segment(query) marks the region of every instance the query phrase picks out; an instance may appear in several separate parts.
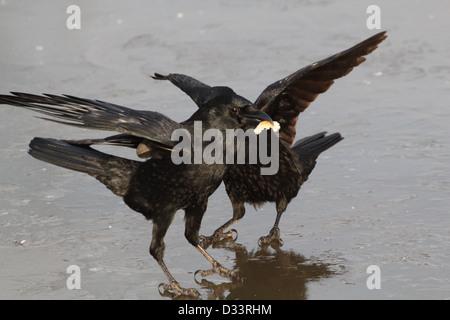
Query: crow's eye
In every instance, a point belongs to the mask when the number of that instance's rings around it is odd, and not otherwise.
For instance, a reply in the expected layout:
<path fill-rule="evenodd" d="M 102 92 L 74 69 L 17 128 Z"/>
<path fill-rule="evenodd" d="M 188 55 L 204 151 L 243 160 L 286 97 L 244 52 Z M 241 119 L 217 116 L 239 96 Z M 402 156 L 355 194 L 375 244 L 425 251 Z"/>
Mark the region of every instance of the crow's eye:
<path fill-rule="evenodd" d="M 232 107 L 231 110 L 232 112 L 237 114 L 239 110 L 240 109 L 236 107 Z"/>

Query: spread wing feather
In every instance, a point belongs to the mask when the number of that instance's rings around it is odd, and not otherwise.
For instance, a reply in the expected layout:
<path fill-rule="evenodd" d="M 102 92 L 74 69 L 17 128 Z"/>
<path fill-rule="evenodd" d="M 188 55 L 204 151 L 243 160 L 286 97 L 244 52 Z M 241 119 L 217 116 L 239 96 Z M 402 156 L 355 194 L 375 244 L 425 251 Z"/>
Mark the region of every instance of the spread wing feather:
<path fill-rule="evenodd" d="M 93 100 L 66 95 L 60 96 L 48 94 L 41 95 L 35 95 L 26 93 L 12 92 L 12 95 L 0 95 L 0 103 L 23 107 L 40 113 L 46 116 L 44 119 L 55 122 L 78 127 L 92 129 L 115 131 L 146 139 L 168 147 L 172 147 L 177 143 L 171 140 L 171 135 L 174 129 L 182 128 L 182 125 L 172 120 L 166 116 L 160 113 L 151 111 L 140 111 L 98 100 Z"/>
<path fill-rule="evenodd" d="M 255 106 L 268 114 L 274 120 L 279 122 L 281 127 L 280 132 L 280 138 L 289 144 L 294 141 L 296 130 L 296 124 L 299 114 L 305 110 L 320 94 L 326 92 L 334 82 L 334 80 L 344 76 L 351 72 L 353 68 L 365 61 L 364 56 L 375 50 L 378 46 L 386 37 L 385 32 L 381 32 L 350 48 L 327 58 L 314 63 L 299 70 L 284 78 L 269 85 L 260 95 L 255 102 Z"/>

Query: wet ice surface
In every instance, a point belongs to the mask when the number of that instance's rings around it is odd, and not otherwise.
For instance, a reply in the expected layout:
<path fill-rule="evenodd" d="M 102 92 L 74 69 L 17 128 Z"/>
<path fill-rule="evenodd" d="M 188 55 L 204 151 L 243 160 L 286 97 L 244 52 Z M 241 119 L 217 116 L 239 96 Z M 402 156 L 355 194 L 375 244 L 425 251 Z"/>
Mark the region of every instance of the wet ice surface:
<path fill-rule="evenodd" d="M 182 212 L 178 214 L 166 237 L 166 262 L 176 279 L 184 286 L 198 288 L 203 298 L 320 299 L 364 298 L 450 299 L 449 207 L 450 159 L 449 142 L 450 44 L 448 37 L 450 4 L 440 1 L 376 1 L 381 9 L 382 29 L 388 30 L 389 37 L 364 63 L 322 95 L 301 115 L 297 128 L 298 138 L 325 130 L 341 132 L 346 139 L 323 154 L 309 180 L 280 220 L 284 247 L 261 249 L 256 244 L 258 237 L 267 234 L 275 219 L 274 204 L 269 204 L 256 212 L 248 206 L 246 217 L 235 226 L 239 233 L 237 242 L 208 250 L 224 267 L 240 267 L 245 281 L 238 286 L 213 275 L 197 285 L 193 277 L 195 270 L 209 268 L 208 262 L 180 236 L 184 231 Z M 0 40 L 2 44 L 0 64 L 0 88 L 2 93 L 12 91 L 64 93 L 105 100 L 139 109 L 157 110 L 178 121 L 186 119 L 196 108 L 188 98 L 168 83 L 155 82 L 147 77 L 154 72 L 177 72 L 189 74 L 211 84 L 229 85 L 246 98 L 254 99 L 265 86 L 312 62 L 347 48 L 376 32 L 366 29 L 368 1 L 313 1 L 283 2 L 230 1 L 217 3 L 120 1 L 80 1 L 82 30 L 70 31 L 65 27 L 69 1 L 29 3 L 25 5 L 9 0 L 0 2 Z M 152 224 L 125 206 L 122 201 L 92 178 L 32 159 L 26 154 L 28 142 L 35 136 L 62 138 L 102 137 L 103 133 L 61 126 L 36 119 L 30 111 L 0 106 L 0 235 L 0 297 L 9 299 L 136 298 L 162 299 L 157 290 L 158 283 L 167 281 L 158 266 L 148 254 Z M 208 234 L 231 217 L 231 206 L 222 186 L 211 198 L 200 232 Z M 81 267 L 81 290 L 68 290 L 66 268 L 73 264 Z M 366 285 L 369 265 L 378 265 L 381 270 L 381 290 L 369 290 Z"/>

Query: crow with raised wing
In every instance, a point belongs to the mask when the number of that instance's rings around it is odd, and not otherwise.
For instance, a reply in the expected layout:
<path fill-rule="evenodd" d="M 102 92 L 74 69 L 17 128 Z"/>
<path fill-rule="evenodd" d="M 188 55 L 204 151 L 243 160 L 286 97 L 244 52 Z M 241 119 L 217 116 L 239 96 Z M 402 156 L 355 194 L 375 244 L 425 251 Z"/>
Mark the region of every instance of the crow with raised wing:
<path fill-rule="evenodd" d="M 249 203 L 255 206 L 259 206 L 267 202 L 275 202 L 277 213 L 275 223 L 269 234 L 258 239 L 260 244 L 267 244 L 273 241 L 281 243 L 280 232 L 278 225 L 282 214 L 291 200 L 297 195 L 302 184 L 308 179 L 309 175 L 314 168 L 318 155 L 343 139 L 339 133 L 328 135 L 324 132 L 300 140 L 292 146 L 295 138 L 298 115 L 305 110 L 320 94 L 325 92 L 331 87 L 335 80 L 348 74 L 355 67 L 365 61 L 364 55 L 371 54 L 386 37 L 385 32 L 381 32 L 346 50 L 309 65 L 270 85 L 261 93 L 254 103 L 255 108 L 263 111 L 280 124 L 279 171 L 274 175 L 260 175 L 261 164 L 229 165 L 223 179 L 227 193 L 231 201 L 233 210 L 233 217 L 223 225 L 216 230 L 212 236 L 202 238 L 210 242 L 233 236 L 234 229 L 227 232 L 225 230 L 245 215 L 245 203 Z M 214 98 L 218 87 L 212 87 L 186 75 L 178 74 L 171 74 L 167 75 L 156 74 L 152 77 L 158 80 L 168 80 L 190 96 L 199 107 L 203 109 L 204 101 Z"/>

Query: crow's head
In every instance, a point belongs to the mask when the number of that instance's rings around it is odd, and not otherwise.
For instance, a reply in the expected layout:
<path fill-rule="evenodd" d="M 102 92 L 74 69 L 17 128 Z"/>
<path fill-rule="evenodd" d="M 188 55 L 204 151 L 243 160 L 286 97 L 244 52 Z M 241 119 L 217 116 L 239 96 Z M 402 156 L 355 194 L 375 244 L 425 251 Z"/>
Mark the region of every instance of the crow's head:
<path fill-rule="evenodd" d="M 215 128 L 220 130 L 225 129 L 234 129 L 246 127 L 256 128 L 261 122 L 266 121 L 270 123 L 273 123 L 272 119 L 265 113 L 258 109 L 256 109 L 250 101 L 238 95 L 229 87 L 212 87 L 213 97 L 206 102 L 199 109 L 191 118 L 190 120 L 198 121 L 199 120 L 204 122 L 205 124 L 204 128 Z"/>

